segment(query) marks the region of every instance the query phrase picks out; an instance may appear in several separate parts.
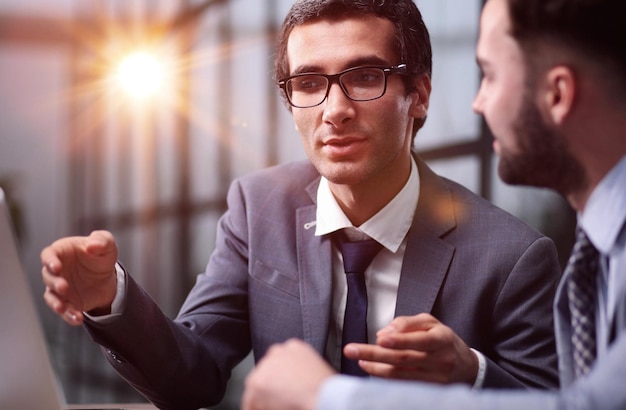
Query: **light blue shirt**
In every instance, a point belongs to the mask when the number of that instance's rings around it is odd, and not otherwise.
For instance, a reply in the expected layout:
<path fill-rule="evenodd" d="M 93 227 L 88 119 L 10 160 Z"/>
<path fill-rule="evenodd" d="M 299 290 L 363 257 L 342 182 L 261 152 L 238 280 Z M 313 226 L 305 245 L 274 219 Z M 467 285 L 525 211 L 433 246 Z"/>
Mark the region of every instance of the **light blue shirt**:
<path fill-rule="evenodd" d="M 626 253 L 624 249 L 626 245 L 626 155 L 605 177 L 593 191 L 582 213 L 579 217 L 579 224 L 585 230 L 591 241 L 601 254 L 600 273 L 598 277 L 598 304 L 596 325 L 598 357 L 605 355 L 609 343 L 610 331 L 609 325 L 615 314 L 617 301 L 626 291 L 626 279 L 618 276 L 626 274 Z"/>

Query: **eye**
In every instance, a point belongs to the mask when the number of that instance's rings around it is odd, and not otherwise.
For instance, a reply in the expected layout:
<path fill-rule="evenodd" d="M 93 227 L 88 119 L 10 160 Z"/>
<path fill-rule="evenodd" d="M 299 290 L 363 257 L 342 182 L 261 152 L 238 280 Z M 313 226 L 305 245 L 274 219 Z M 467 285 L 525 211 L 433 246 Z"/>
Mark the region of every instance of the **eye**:
<path fill-rule="evenodd" d="M 364 68 L 357 70 L 347 74 L 345 79 L 344 77 L 344 81 L 354 85 L 359 85 L 378 84 L 381 80 L 384 75 L 383 70 L 373 68 L 373 69 Z"/>
<path fill-rule="evenodd" d="M 291 79 L 290 82 L 291 89 L 296 92 L 315 92 L 326 89 L 326 80 L 323 76 L 311 75 L 304 75 L 302 76 L 298 76 Z"/>
<path fill-rule="evenodd" d="M 494 78 L 495 74 L 490 66 L 489 67 L 483 66 L 479 66 L 479 68 L 481 76 L 482 81 L 491 82 Z"/>

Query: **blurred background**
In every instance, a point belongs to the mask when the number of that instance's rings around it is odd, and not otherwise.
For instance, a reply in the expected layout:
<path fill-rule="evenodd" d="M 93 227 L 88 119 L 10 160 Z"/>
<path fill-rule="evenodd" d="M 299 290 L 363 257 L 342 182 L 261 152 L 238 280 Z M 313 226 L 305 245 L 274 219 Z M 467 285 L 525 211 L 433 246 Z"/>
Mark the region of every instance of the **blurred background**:
<path fill-rule="evenodd" d="M 0 184 L 10 199 L 18 232 L 22 255 L 44 325 L 54 364 L 69 403 L 138 401 L 143 400 L 111 370 L 98 349 L 80 328 L 69 328 L 43 306 L 39 251 L 60 236 L 84 234 L 100 228 L 111 230 L 118 240 L 122 262 L 170 317 L 174 317 L 197 274 L 203 271 L 214 244 L 216 221 L 225 209 L 225 192 L 233 178 L 269 165 L 305 158 L 296 129 L 272 79 L 275 37 L 292 0 L 0 0 Z M 470 107 L 481 77 L 474 56 L 482 0 L 416 0 L 431 34 L 434 54 L 433 90 L 427 123 L 417 136 L 416 148 L 437 172 L 459 182 L 554 238 L 563 264 L 571 246 L 576 215 L 558 195 L 544 190 L 504 186 L 497 178 L 489 131 Z M 235 371 L 223 409 L 237 408 L 242 380 L 253 362 L 249 357 Z"/>

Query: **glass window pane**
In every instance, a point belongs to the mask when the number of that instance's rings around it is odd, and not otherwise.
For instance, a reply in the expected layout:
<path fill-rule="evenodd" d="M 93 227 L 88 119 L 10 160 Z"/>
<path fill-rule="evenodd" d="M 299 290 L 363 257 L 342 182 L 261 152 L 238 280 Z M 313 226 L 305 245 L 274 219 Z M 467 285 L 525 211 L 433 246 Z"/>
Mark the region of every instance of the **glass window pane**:
<path fill-rule="evenodd" d="M 424 20 L 430 32 L 433 51 L 433 66 L 432 89 L 428 119 L 416 140 L 418 149 L 426 149 L 474 139 L 480 134 L 480 118 L 471 111 L 471 103 L 478 87 L 479 71 L 475 61 L 475 46 L 477 37 L 479 17 L 482 2 L 478 0 L 419 0 L 415 2 L 422 12 Z"/>

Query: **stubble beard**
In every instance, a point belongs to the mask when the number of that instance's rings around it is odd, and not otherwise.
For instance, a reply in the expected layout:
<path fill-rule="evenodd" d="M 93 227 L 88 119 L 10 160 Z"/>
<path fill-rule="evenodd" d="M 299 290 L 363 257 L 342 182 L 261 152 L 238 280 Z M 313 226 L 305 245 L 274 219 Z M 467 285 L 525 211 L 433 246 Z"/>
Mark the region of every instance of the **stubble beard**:
<path fill-rule="evenodd" d="M 552 189 L 566 196 L 584 188 L 586 181 L 582 166 L 570 153 L 565 140 L 558 132 L 550 128 L 543 120 L 537 107 L 527 93 L 524 97 L 518 116 L 513 124 L 513 133 L 517 140 L 518 152 L 514 153 L 503 149 L 500 154 L 498 169 L 499 176 L 506 184 L 532 186 Z"/>

